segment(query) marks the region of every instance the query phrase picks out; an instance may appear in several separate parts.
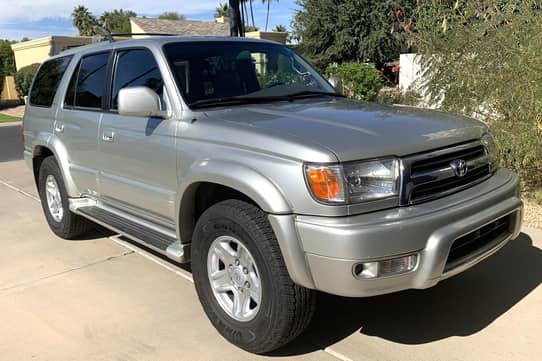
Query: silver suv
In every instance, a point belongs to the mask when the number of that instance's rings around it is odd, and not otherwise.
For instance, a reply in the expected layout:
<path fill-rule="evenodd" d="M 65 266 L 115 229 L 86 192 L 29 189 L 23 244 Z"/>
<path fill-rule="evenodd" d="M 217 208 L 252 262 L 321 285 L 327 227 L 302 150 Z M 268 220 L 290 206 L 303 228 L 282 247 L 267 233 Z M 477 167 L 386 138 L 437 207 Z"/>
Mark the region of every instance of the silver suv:
<path fill-rule="evenodd" d="M 96 223 L 122 234 L 180 263 L 190 262 L 196 287 L 203 308 L 212 323 L 226 339 L 248 351 L 266 353 L 291 341 L 305 329 L 314 312 L 316 291 L 351 297 L 371 296 L 413 288 L 426 288 L 463 271 L 499 250 L 521 230 L 522 210 L 517 175 L 497 167 L 497 148 L 484 123 L 439 112 L 362 103 L 342 97 L 317 71 L 287 47 L 272 42 L 229 38 L 156 37 L 137 40 L 101 43 L 67 51 L 44 62 L 34 79 L 24 119 L 24 157 L 33 171 L 47 221 L 55 234 L 66 239 L 76 238 Z"/>

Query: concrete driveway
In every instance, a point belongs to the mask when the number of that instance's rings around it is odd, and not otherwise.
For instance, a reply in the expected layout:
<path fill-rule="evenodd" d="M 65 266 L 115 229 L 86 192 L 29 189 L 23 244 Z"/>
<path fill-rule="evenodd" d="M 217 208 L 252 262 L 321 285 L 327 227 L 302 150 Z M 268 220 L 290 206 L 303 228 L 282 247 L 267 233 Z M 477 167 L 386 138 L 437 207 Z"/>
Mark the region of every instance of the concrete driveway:
<path fill-rule="evenodd" d="M 228 344 L 211 326 L 198 303 L 189 272 L 103 230 L 77 241 L 67 241 L 56 238 L 46 225 L 30 173 L 21 158 L 20 124 L 3 124 L 0 130 L 0 360 L 248 360 L 261 359 Z M 364 299 L 349 299 L 320 295 L 316 317 L 306 334 L 293 344 L 267 357 L 297 360 L 504 360 L 540 360 L 542 355 L 542 230 L 525 229 L 520 237 L 480 265 L 431 289 L 406 292 Z"/>

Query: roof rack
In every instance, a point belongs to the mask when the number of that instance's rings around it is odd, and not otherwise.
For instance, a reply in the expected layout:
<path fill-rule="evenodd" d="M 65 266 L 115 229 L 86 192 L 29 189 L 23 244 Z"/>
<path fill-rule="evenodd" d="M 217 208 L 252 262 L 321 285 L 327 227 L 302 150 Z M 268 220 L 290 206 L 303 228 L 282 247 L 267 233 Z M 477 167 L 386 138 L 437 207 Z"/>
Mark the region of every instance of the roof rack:
<path fill-rule="evenodd" d="M 161 33 L 108 33 L 108 34 L 104 36 L 104 41 L 115 42 L 114 37 L 125 36 L 175 36 L 179 34 Z"/>

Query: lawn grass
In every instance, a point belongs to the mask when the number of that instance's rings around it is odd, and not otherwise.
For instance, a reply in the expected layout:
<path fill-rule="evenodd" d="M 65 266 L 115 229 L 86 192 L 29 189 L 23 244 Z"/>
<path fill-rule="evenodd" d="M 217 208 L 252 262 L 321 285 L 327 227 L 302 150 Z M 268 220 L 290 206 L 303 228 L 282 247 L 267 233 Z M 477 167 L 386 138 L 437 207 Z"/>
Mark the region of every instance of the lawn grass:
<path fill-rule="evenodd" d="M 21 118 L 13 116 L 7 115 L 0 113 L 0 123 L 14 122 L 22 120 L 21 119 Z"/>

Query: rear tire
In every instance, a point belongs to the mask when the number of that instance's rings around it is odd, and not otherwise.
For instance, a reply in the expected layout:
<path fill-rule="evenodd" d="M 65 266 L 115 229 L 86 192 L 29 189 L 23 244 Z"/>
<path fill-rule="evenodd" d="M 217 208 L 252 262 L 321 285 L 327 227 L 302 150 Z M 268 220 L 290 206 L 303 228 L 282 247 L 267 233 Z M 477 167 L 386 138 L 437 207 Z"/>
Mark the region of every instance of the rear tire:
<path fill-rule="evenodd" d="M 92 222 L 74 213 L 69 210 L 69 198 L 66 191 L 64 181 L 59 167 L 54 157 L 50 156 L 43 160 L 39 170 L 38 189 L 42 206 L 47 222 L 54 233 L 61 238 L 66 239 L 73 239 L 85 233 L 95 226 Z"/>
<path fill-rule="evenodd" d="M 197 222 L 192 243 L 192 271 L 197 292 L 203 308 L 215 328 L 230 342 L 247 351 L 259 354 L 270 352 L 290 342 L 304 331 L 312 318 L 315 307 L 315 293 L 294 283 L 289 276 L 277 241 L 265 213 L 254 205 L 238 200 L 226 200 L 215 205 L 206 210 Z M 235 314 L 235 300 L 241 289 L 253 295 L 243 308 L 246 314 Z M 217 286 L 210 274 L 223 274 L 224 286 Z M 231 302 L 222 292 L 229 287 L 229 291 Z M 216 244 L 223 244 L 217 251 Z M 259 287 L 258 291 L 253 287 Z"/>

